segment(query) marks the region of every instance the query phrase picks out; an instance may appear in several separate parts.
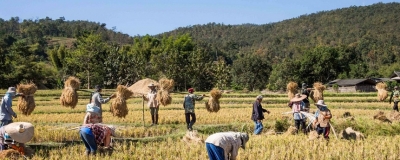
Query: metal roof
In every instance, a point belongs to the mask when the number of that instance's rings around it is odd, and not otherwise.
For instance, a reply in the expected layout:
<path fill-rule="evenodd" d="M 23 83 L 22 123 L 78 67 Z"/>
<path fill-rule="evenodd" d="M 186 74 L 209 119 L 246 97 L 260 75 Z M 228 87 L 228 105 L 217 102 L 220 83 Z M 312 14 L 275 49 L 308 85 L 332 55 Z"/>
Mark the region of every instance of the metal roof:
<path fill-rule="evenodd" d="M 339 79 L 329 82 L 330 85 L 335 84 L 339 85 L 340 86 L 353 86 L 359 84 L 363 82 L 373 85 L 377 84 L 376 83 L 374 80 L 368 79 Z"/>

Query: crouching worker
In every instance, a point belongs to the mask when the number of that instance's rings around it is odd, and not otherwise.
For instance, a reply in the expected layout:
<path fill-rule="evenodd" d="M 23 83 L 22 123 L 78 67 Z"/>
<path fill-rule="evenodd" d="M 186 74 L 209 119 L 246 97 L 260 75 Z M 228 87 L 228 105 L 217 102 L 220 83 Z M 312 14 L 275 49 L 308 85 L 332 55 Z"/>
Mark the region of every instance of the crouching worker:
<path fill-rule="evenodd" d="M 81 126 L 80 130 L 80 134 L 81 138 L 84 143 L 86 148 L 85 155 L 89 156 L 90 155 L 96 155 L 96 153 L 99 147 L 103 147 L 101 149 L 112 150 L 112 147 L 111 136 L 115 136 L 115 128 L 116 127 L 99 124 L 85 124 Z"/>
<path fill-rule="evenodd" d="M 318 108 L 318 109 L 315 114 L 316 121 L 315 119 L 313 126 L 315 126 L 314 129 L 316 126 L 316 130 L 318 134 L 319 135 L 323 134 L 324 138 L 328 140 L 329 139 L 330 127 L 330 120 L 332 117 L 330 110 L 327 107 L 327 105 L 325 105 L 324 100 L 317 100 L 319 101 L 315 104 Z"/>
<path fill-rule="evenodd" d="M 221 133 L 216 133 L 211 135 L 207 138 L 205 142 L 206 144 L 206 149 L 208 153 L 208 156 L 210 160 L 235 160 L 238 154 L 238 151 L 240 147 L 244 149 L 245 149 L 245 146 L 249 139 L 249 137 L 246 133 L 234 132 L 219 132 Z"/>
<path fill-rule="evenodd" d="M 22 155 L 30 157 L 32 153 L 28 153 L 26 152 L 25 143 L 29 142 L 33 137 L 34 135 L 34 128 L 32 124 L 27 122 L 14 122 L 2 127 L 0 127 L 0 151 L 11 149 L 13 149 L 17 151 Z"/>
<path fill-rule="evenodd" d="M 100 108 L 93 103 L 89 103 L 87 106 L 86 115 L 85 115 L 83 124 L 91 124 L 100 123 L 102 122 L 102 118 L 100 114 Z"/>

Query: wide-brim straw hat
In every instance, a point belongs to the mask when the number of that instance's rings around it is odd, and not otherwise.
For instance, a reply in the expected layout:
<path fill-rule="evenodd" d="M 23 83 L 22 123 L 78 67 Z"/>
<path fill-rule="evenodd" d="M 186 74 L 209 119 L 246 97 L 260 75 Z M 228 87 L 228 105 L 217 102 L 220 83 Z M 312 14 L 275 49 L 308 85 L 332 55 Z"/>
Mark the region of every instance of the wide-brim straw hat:
<path fill-rule="evenodd" d="M 11 123 L 5 126 L 4 127 L 6 133 L 15 141 L 20 143 L 24 143 L 28 142 L 33 138 L 34 134 L 34 127 L 31 123 L 25 122 L 13 122 L 15 123 Z"/>
<path fill-rule="evenodd" d="M 322 106 L 326 107 L 327 106 L 324 102 L 324 100 L 318 100 L 318 102 L 314 105 L 318 106 Z"/>
<path fill-rule="evenodd" d="M 155 87 L 157 86 L 152 83 L 147 86 L 150 88 Z"/>
<path fill-rule="evenodd" d="M 308 96 L 303 94 L 299 95 L 301 94 L 297 94 L 294 96 L 295 97 L 290 100 L 292 102 L 296 102 L 301 101 L 307 97 Z"/>

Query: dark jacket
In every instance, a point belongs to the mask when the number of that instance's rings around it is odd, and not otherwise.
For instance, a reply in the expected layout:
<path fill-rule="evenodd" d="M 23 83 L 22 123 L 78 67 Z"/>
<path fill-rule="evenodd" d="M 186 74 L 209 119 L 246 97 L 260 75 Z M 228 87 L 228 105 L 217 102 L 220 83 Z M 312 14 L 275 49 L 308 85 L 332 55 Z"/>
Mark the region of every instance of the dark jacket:
<path fill-rule="evenodd" d="M 259 101 L 255 101 L 253 104 L 253 106 L 252 117 L 251 117 L 253 121 L 259 120 L 263 120 L 264 119 L 264 115 L 263 112 L 267 112 L 267 110 L 262 108 L 262 106 L 260 102 Z"/>
<path fill-rule="evenodd" d="M 309 98 L 308 100 L 310 93 L 309 89 L 308 91 L 307 88 L 303 88 L 301 94 L 303 94 L 307 96 L 304 100 L 303 98 L 303 102 L 305 103 L 309 103 Z"/>

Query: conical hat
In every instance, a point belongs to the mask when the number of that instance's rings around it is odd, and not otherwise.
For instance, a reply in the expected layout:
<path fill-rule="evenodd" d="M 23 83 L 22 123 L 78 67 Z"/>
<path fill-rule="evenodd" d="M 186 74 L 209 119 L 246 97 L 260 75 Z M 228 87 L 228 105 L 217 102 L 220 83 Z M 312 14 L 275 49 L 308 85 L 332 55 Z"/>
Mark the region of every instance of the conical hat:
<path fill-rule="evenodd" d="M 33 138 L 34 132 L 34 127 L 31 123 L 25 122 L 13 122 L 15 123 L 11 123 L 5 126 L 4 127 L 6 133 L 15 141 L 20 143 L 24 143 L 28 142 Z"/>

